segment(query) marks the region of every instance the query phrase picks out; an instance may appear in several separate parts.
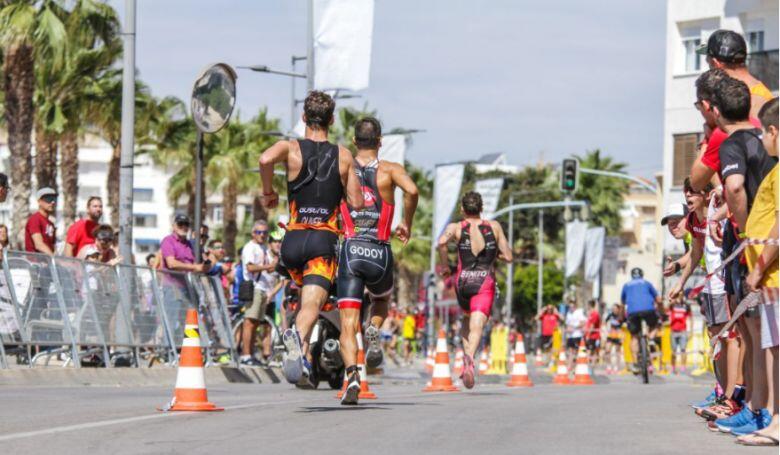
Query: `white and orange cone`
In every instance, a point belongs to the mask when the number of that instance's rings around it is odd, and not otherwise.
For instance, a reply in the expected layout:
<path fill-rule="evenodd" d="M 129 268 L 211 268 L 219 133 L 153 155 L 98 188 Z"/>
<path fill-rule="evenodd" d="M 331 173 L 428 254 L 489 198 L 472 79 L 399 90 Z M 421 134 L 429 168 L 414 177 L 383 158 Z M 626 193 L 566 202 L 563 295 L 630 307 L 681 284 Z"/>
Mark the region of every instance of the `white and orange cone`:
<path fill-rule="evenodd" d="M 458 376 L 462 374 L 464 366 L 464 362 L 463 358 L 464 354 L 462 348 L 458 348 L 456 352 L 455 358 L 454 362 L 453 373 Z"/>
<path fill-rule="evenodd" d="M 430 384 L 422 391 L 426 392 L 455 392 L 460 390 L 453 383 L 450 370 L 450 365 L 446 335 L 443 329 L 440 329 L 436 346 L 436 351 L 435 364 Z"/>
<path fill-rule="evenodd" d="M 569 378 L 567 364 L 565 350 L 561 349 L 559 353 L 559 356 L 557 368 L 557 372 L 553 379 L 553 384 L 568 385 L 572 384 Z"/>
<path fill-rule="evenodd" d="M 593 385 L 594 382 L 590 374 L 587 351 L 585 343 L 583 338 L 580 343 L 576 360 L 575 373 L 573 384 L 577 385 Z"/>
<path fill-rule="evenodd" d="M 161 411 L 221 411 L 225 409 L 216 406 L 208 401 L 199 333 L 198 317 L 196 309 L 188 309 L 186 316 L 184 335 L 178 367 L 173 400 L 163 408 L 157 408 Z"/>
<path fill-rule="evenodd" d="M 427 373 L 432 374 L 435 366 L 434 354 L 434 350 L 430 349 L 429 349 L 427 353 L 426 361 L 425 364 Z"/>
<path fill-rule="evenodd" d="M 481 377 L 481 375 L 485 375 L 488 373 L 489 369 L 488 360 L 488 356 L 485 350 L 484 349 L 481 353 L 480 357 L 479 366 L 478 372 Z"/>
<path fill-rule="evenodd" d="M 528 375 L 527 362 L 525 352 L 524 343 L 522 335 L 518 333 L 515 346 L 514 358 L 511 377 L 506 386 L 519 387 L 525 386 L 527 387 L 534 386 Z"/>
<path fill-rule="evenodd" d="M 541 351 L 537 351 L 537 353 L 535 357 L 535 360 L 534 365 L 537 367 L 543 366 L 545 365 Z"/>
<path fill-rule="evenodd" d="M 358 399 L 377 399 L 377 396 L 370 390 L 368 385 L 364 349 L 363 351 L 362 334 L 358 331 L 356 338 L 358 350 L 357 355 L 357 360 L 358 374 L 360 378 L 360 383 L 361 389 L 358 396 Z M 348 378 L 345 371 L 345 376 L 342 389 L 337 393 L 336 398 L 341 398 L 346 390 L 348 383 Z"/>

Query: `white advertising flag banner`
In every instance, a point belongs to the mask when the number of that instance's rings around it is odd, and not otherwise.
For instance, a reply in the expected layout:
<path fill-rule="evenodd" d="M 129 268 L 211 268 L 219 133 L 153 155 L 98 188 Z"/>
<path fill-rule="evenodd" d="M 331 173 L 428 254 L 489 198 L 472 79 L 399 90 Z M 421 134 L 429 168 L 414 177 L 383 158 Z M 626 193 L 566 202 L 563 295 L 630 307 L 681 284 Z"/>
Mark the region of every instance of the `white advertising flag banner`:
<path fill-rule="evenodd" d="M 382 145 L 379 151 L 379 159 L 397 163 L 404 165 L 406 145 L 406 135 L 387 135 L 382 137 Z M 392 224 L 393 230 L 399 224 L 402 219 L 403 203 L 403 192 L 400 188 L 396 188 L 395 193 L 395 209 Z"/>
<path fill-rule="evenodd" d="M 459 198 L 464 170 L 464 164 L 453 164 L 449 165 L 437 166 L 435 170 L 434 187 L 434 217 L 432 241 L 435 244 L 449 221 L 452 212 Z"/>
<path fill-rule="evenodd" d="M 590 282 L 596 283 L 598 280 L 604 253 L 604 242 L 606 231 L 604 227 L 594 227 L 588 229 L 586 233 L 585 248 L 585 279 Z"/>
<path fill-rule="evenodd" d="M 332 89 L 361 90 L 368 87 L 371 56 L 373 26 L 374 0 L 313 0 L 313 12 L 314 60 L 315 68 L 314 87 L 319 90 Z"/>
<path fill-rule="evenodd" d="M 587 223 L 577 220 L 566 224 L 566 249 L 565 272 L 565 277 L 570 277 L 576 273 L 582 261 L 585 248 L 585 240 L 587 228 Z"/>
<path fill-rule="evenodd" d="M 501 191 L 503 187 L 504 179 L 502 178 L 493 178 L 476 181 L 474 190 L 481 195 L 483 203 L 483 210 L 482 217 L 485 219 L 492 219 L 493 215 L 497 208 L 499 202 Z"/>

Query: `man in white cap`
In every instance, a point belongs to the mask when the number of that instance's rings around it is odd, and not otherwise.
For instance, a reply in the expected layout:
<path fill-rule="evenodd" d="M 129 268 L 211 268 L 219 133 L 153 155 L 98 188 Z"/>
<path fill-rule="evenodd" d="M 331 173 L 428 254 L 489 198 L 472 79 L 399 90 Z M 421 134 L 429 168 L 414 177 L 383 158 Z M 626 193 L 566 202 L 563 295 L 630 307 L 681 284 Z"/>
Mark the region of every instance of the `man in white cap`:
<path fill-rule="evenodd" d="M 55 212 L 58 195 L 54 189 L 45 187 L 38 190 L 36 197 L 38 201 L 38 211 L 32 214 L 28 219 L 25 229 L 25 251 L 30 252 L 36 252 L 51 255 L 55 255 L 56 232 L 56 228 L 51 219 Z"/>
<path fill-rule="evenodd" d="M 686 266 L 690 257 L 690 239 L 686 224 L 686 217 L 688 213 L 687 206 L 681 203 L 673 203 L 668 206 L 665 214 L 661 221 L 661 226 L 667 226 L 670 234 L 676 239 L 684 241 L 685 250 L 685 254 L 674 262 L 669 256 L 666 260 L 667 265 L 664 269 L 664 276 L 667 277 L 676 274 Z"/>

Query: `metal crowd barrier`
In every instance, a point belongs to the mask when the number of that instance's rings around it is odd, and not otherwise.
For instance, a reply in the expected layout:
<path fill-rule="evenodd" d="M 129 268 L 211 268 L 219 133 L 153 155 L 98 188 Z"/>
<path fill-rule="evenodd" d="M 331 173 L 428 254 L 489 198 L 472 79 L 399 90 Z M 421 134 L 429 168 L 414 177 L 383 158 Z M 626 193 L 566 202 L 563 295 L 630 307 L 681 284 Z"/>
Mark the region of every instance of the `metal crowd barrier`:
<path fill-rule="evenodd" d="M 207 363 L 227 363 L 237 365 L 238 359 L 232 336 L 225 295 L 219 278 L 200 274 L 153 270 L 147 267 L 125 265 L 109 266 L 105 264 L 72 258 L 4 250 L 0 278 L 0 368 L 9 368 L 9 357 L 15 356 L 18 363 L 25 363 L 32 367 L 56 360 L 66 366 L 82 367 L 82 363 L 108 367 L 152 365 L 156 361 L 173 365 L 178 361 L 177 349 L 181 346 L 187 309 L 198 309 L 201 338 Z"/>

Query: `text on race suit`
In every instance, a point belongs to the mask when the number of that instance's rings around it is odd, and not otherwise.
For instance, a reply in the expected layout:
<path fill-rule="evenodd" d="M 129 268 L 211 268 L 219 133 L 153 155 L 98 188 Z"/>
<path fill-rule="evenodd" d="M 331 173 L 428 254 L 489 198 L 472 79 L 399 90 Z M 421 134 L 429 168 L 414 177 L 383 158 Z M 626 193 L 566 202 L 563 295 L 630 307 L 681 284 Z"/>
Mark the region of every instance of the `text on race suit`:
<path fill-rule="evenodd" d="M 349 253 L 354 256 L 358 256 L 375 259 L 383 259 L 384 253 L 384 249 L 374 248 L 357 245 L 349 245 Z"/>

